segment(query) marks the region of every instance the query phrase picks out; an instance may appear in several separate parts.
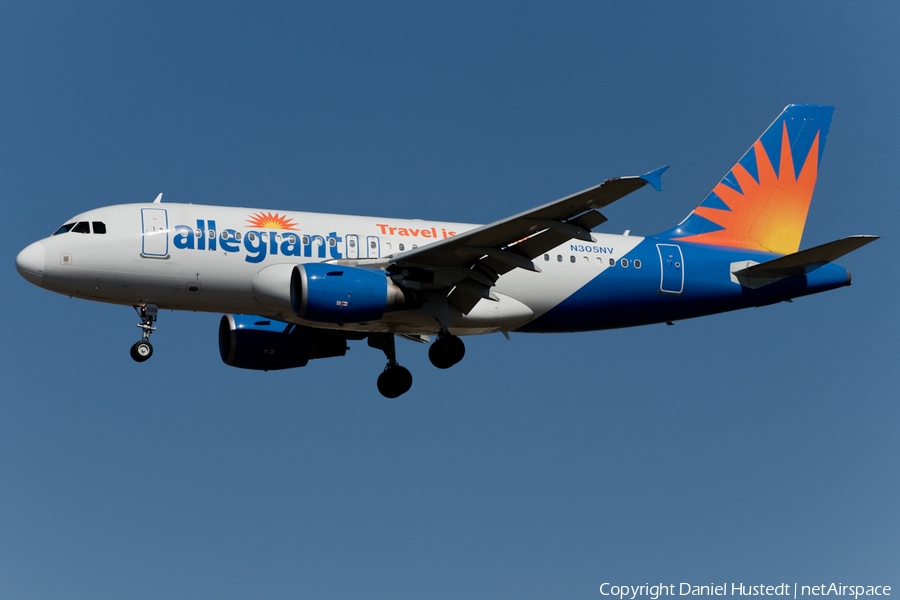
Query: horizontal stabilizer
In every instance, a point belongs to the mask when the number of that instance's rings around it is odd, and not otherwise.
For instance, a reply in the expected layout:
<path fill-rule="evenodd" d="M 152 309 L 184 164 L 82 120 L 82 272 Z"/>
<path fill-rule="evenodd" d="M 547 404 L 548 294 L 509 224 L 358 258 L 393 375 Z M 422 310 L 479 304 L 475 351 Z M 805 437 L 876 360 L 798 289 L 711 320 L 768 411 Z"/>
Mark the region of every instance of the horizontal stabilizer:
<path fill-rule="evenodd" d="M 795 275 L 800 275 L 809 273 L 879 238 L 879 236 L 860 235 L 847 237 L 812 248 L 791 254 L 763 263 L 744 268 L 732 273 L 738 278 L 774 280 Z"/>

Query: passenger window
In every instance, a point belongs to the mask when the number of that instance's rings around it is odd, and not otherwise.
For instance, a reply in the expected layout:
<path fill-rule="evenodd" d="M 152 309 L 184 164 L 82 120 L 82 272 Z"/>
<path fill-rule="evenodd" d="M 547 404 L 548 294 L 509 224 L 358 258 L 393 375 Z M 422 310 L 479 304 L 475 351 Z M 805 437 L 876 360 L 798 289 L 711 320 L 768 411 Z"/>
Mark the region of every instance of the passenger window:
<path fill-rule="evenodd" d="M 615 259 L 611 258 L 609 260 L 609 266 L 615 266 L 616 263 Z"/>
<path fill-rule="evenodd" d="M 60 227 L 53 235 L 59 235 L 65 233 L 69 231 L 74 227 L 75 223 L 69 223 Z"/>
<path fill-rule="evenodd" d="M 589 262 L 589 258 L 587 256 L 583 256 L 582 259 L 584 264 L 588 264 Z"/>
<path fill-rule="evenodd" d="M 331 247 L 335 247 L 336 245 L 336 239 L 334 238 L 329 238 L 328 243 L 329 246 Z"/>
<path fill-rule="evenodd" d="M 398 247 L 400 251 L 404 251 L 405 247 L 403 243 L 400 243 L 398 246 Z"/>
<path fill-rule="evenodd" d="M 228 231 L 227 230 L 222 232 L 220 237 L 224 240 L 228 240 L 230 235 Z"/>
<path fill-rule="evenodd" d="M 635 259 L 633 263 L 635 268 L 640 269 L 641 267 L 641 262 L 639 259 Z"/>
<path fill-rule="evenodd" d="M 253 232 L 249 232 L 247 235 L 247 239 L 252 242 L 254 242 L 256 239 L 256 234 Z"/>
<path fill-rule="evenodd" d="M 629 263 L 628 259 L 624 259 L 624 257 L 621 261 L 621 266 L 627 268 Z"/>
<path fill-rule="evenodd" d="M 310 243 L 310 238 L 307 236 L 303 236 L 302 241 L 302 245 L 309 245 Z"/>
<path fill-rule="evenodd" d="M 413 244 L 412 247 L 412 249 L 416 249 L 418 247 L 417 244 Z"/>
<path fill-rule="evenodd" d="M 260 236 L 262 241 L 268 241 L 269 234 L 264 232 Z"/>
<path fill-rule="evenodd" d="M 562 259 L 562 255 L 557 255 L 557 260 L 558 262 L 562 262 L 563 258 Z"/>
<path fill-rule="evenodd" d="M 196 229 L 194 233 L 195 233 L 195 237 L 198 238 L 202 237 L 202 233 L 201 230 L 197 229 Z"/>
<path fill-rule="evenodd" d="M 208 230 L 208 237 L 209 239 L 213 239 L 216 237 L 216 233 L 215 230 Z"/>
<path fill-rule="evenodd" d="M 351 238 L 349 241 L 349 245 L 351 248 L 355 248 L 356 246 L 356 242 L 355 240 Z"/>
<path fill-rule="evenodd" d="M 391 249 L 392 251 L 392 243 L 390 242 L 386 242 L 385 244 L 386 250 L 390 251 Z"/>
<path fill-rule="evenodd" d="M 370 247 L 372 250 L 376 250 L 377 246 L 377 244 L 374 240 L 370 242 Z"/>
<path fill-rule="evenodd" d="M 597 257 L 596 259 L 596 263 L 599 265 L 602 265 L 604 261 L 603 260 L 601 257 Z"/>
<path fill-rule="evenodd" d="M 550 258 L 549 254 L 544 254 L 544 260 L 549 262 Z"/>
<path fill-rule="evenodd" d="M 101 222 L 96 222 L 92 222 L 93 234 L 106 234 L 106 228 L 105 223 Z"/>
<path fill-rule="evenodd" d="M 237 241 L 241 241 L 242 234 L 240 233 L 242 232 L 235 232 L 235 240 Z"/>
<path fill-rule="evenodd" d="M 575 263 L 576 261 L 576 257 L 573 255 L 570 256 L 570 261 L 571 263 Z"/>
<path fill-rule="evenodd" d="M 90 234 L 90 227 L 88 222 L 78 222 L 71 231 L 77 233 Z"/>

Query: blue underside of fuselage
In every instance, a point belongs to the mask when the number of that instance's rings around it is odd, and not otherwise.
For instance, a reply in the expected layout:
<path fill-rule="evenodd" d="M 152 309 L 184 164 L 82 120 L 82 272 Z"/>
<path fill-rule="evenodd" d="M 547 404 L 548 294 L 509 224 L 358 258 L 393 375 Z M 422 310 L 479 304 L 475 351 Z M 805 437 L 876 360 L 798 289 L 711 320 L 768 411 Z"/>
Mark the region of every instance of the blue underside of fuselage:
<path fill-rule="evenodd" d="M 524 332 L 568 332 L 619 328 L 684 319 L 749 307 L 765 305 L 849 285 L 849 274 L 843 267 L 827 264 L 807 274 L 788 277 L 756 289 L 747 288 L 731 280 L 731 263 L 743 261 L 767 262 L 780 255 L 706 245 L 673 242 L 663 238 L 647 238 L 625 256 L 630 266 L 624 268 L 620 263 L 607 269 L 551 310 L 517 330 Z M 679 289 L 671 280 L 671 267 L 665 275 L 670 281 L 664 281 L 663 262 L 656 244 L 679 247 L 683 259 L 681 264 L 683 283 L 681 293 L 663 292 L 660 288 Z M 642 267 L 636 270 L 634 260 L 640 260 Z"/>

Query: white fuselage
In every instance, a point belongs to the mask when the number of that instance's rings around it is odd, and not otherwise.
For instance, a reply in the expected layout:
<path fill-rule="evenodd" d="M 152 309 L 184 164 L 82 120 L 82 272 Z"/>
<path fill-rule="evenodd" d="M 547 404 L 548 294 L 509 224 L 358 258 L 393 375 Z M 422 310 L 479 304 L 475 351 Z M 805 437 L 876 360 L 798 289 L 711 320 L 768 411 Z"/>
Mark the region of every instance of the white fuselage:
<path fill-rule="evenodd" d="M 384 258 L 478 227 L 472 224 L 296 212 L 178 204 L 134 204 L 104 207 L 75 216 L 70 222 L 103 223 L 107 233 L 78 233 L 71 231 L 36 242 L 30 254 L 43 256 L 38 285 L 69 296 L 125 305 L 155 304 L 164 309 L 277 316 L 254 299 L 251 284 L 257 273 L 271 265 L 287 263 L 330 262 L 353 265 L 384 264 Z M 566 243 L 549 252 L 548 260 L 535 261 L 541 273 L 516 269 L 500 277 L 494 289 L 498 301 L 482 301 L 466 315 L 450 307 L 451 330 L 460 335 L 512 330 L 546 313 L 598 275 L 638 245 L 642 237 L 595 234 L 596 243 Z M 440 325 L 425 309 L 388 312 L 378 322 L 335 325 L 309 323 L 292 316 L 287 321 L 346 330 L 434 334 Z"/>

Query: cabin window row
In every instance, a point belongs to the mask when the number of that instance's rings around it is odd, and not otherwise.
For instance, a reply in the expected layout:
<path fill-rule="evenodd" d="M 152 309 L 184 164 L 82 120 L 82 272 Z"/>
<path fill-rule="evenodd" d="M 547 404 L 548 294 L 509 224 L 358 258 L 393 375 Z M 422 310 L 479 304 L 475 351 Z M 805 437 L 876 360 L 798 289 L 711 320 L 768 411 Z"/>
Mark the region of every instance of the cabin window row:
<path fill-rule="evenodd" d="M 635 268 L 641 269 L 641 262 L 638 258 L 630 262 L 627 258 L 623 258 L 618 261 L 621 266 L 627 268 L 632 263 Z M 606 259 L 602 257 L 596 257 L 596 264 L 603 265 L 608 260 L 608 265 L 612 267 L 616 265 L 617 261 L 613 258 Z M 577 257 L 574 255 L 569 255 L 569 262 L 573 264 L 577 262 Z M 590 258 L 587 256 L 582 256 L 582 260 L 583 264 L 590 264 Z M 561 254 L 557 254 L 556 257 L 557 262 L 563 262 L 565 257 Z M 550 254 L 544 254 L 543 257 L 546 262 L 551 260 Z"/>
<path fill-rule="evenodd" d="M 326 243 L 322 238 L 317 236 L 312 239 L 308 236 L 298 236 L 291 234 L 249 232 L 244 234 L 240 232 L 224 231 L 218 233 L 214 230 L 206 230 L 206 234 L 209 239 L 214 239 L 218 236 L 224 240 L 233 239 L 240 242 L 245 235 L 249 241 L 255 242 L 258 236 L 264 242 L 268 241 L 271 234 L 277 242 L 285 240 L 292 244 L 298 243 L 308 247 L 311 243 L 316 246 L 320 246 Z M 373 254 L 377 254 L 379 244 L 374 238 L 370 236 L 368 246 Z M 349 249 L 354 249 L 358 246 L 355 236 L 348 236 L 347 242 Z M 328 247 L 336 247 L 338 241 L 334 238 L 327 238 Z M 204 230 L 194 229 L 194 236 L 200 239 L 204 234 Z M 385 249 L 389 252 L 393 250 L 392 242 L 384 242 Z M 403 243 L 398 243 L 398 250 L 402 252 L 407 249 L 407 245 Z M 410 249 L 418 249 L 418 244 L 412 244 Z"/>

